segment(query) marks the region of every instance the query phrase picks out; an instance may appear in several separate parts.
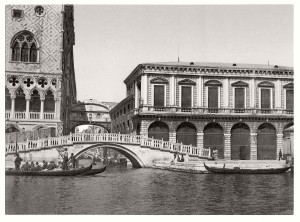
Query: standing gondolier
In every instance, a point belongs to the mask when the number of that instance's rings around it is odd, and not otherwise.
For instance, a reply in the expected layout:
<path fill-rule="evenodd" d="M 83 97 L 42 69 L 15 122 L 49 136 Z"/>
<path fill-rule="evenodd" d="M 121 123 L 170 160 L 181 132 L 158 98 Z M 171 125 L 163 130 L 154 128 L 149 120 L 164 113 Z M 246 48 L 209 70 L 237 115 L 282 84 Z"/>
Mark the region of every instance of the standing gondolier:
<path fill-rule="evenodd" d="M 20 157 L 19 156 L 18 152 L 17 154 L 16 152 L 16 157 L 14 161 L 15 165 L 15 170 L 20 170 L 20 166 L 23 159 Z"/>
<path fill-rule="evenodd" d="M 67 164 L 68 166 L 68 152 L 66 147 L 65 150 L 63 154 L 63 170 L 67 170 L 68 168 Z"/>

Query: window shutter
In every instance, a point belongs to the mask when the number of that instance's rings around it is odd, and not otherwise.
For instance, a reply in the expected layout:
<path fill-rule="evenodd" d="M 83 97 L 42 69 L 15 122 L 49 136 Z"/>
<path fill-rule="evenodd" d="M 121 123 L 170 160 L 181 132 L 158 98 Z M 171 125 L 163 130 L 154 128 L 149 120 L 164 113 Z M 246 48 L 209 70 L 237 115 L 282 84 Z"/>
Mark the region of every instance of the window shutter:
<path fill-rule="evenodd" d="M 264 109 L 269 109 L 271 108 L 270 104 L 271 106 L 270 95 L 270 89 L 261 89 L 261 108 Z"/>
<path fill-rule="evenodd" d="M 286 90 L 286 110 L 293 110 L 294 108 L 294 91 L 292 90 Z"/>
<path fill-rule="evenodd" d="M 244 88 L 235 88 L 235 108 L 238 109 L 242 109 L 246 108 L 244 106 L 245 102 L 244 104 L 245 100 L 244 102 L 245 96 L 245 92 Z"/>
<path fill-rule="evenodd" d="M 208 108 L 218 108 L 218 87 L 208 87 Z"/>
<path fill-rule="evenodd" d="M 163 107 L 164 105 L 164 85 L 154 85 L 154 106 L 159 107 Z"/>
<path fill-rule="evenodd" d="M 191 87 L 189 86 L 182 86 L 181 89 L 181 107 L 187 108 L 191 107 Z"/>

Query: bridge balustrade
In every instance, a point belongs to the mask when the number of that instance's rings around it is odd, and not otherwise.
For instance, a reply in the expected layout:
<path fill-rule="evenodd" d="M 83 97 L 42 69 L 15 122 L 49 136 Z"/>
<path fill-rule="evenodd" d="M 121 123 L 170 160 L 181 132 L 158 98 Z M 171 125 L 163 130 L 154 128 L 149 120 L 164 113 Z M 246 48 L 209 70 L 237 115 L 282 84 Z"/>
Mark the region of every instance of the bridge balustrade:
<path fill-rule="evenodd" d="M 100 134 L 82 133 L 77 133 L 64 136 L 56 137 L 51 137 L 43 139 L 33 140 L 29 140 L 25 142 L 18 143 L 18 151 L 27 151 L 47 148 L 52 147 L 72 146 L 77 143 L 109 142 L 131 144 L 138 145 L 142 147 L 147 147 L 155 149 L 164 150 L 171 152 L 178 152 L 182 154 L 188 153 L 190 155 L 206 158 L 210 156 L 210 151 L 207 149 L 196 147 L 191 146 L 193 145 L 185 145 L 178 143 L 174 143 L 167 141 L 156 139 L 144 137 L 140 135 L 124 134 L 104 133 Z M 16 152 L 16 143 L 11 143 L 6 145 L 6 154 Z"/>

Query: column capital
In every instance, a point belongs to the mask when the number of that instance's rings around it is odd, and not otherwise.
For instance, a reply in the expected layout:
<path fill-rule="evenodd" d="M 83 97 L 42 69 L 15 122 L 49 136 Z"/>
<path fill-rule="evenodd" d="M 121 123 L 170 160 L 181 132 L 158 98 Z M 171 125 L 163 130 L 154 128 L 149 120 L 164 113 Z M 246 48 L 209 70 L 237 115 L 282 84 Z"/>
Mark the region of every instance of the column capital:
<path fill-rule="evenodd" d="M 31 96 L 27 95 L 29 96 L 25 96 L 26 101 L 27 100 L 30 100 L 31 98 Z"/>

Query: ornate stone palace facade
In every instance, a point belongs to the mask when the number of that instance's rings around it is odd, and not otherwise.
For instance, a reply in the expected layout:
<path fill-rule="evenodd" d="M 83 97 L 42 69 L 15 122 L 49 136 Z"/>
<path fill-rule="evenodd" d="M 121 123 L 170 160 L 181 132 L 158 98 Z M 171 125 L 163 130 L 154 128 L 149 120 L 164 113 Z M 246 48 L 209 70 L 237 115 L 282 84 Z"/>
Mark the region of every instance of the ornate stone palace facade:
<path fill-rule="evenodd" d="M 283 149 L 284 130 L 293 125 L 293 99 L 294 95 L 293 88 L 293 68 L 274 65 L 195 63 L 175 62 L 177 63 L 148 63 L 138 65 L 124 81 L 127 88 L 127 97 L 110 111 L 112 122 L 112 132 L 141 134 L 150 137 L 186 144 L 192 144 L 200 147 L 217 149 L 219 158 L 224 159 L 251 159 L 255 160 L 276 159 L 280 149 Z"/>
<path fill-rule="evenodd" d="M 63 131 L 64 125 L 68 125 L 69 108 L 76 99 L 76 90 L 73 57 L 73 46 L 75 43 L 73 9 L 73 5 L 6 5 L 5 50 L 6 59 L 5 68 L 5 106 L 6 132 L 13 132 L 21 129 L 32 130 L 42 127 L 52 127 L 56 129 L 56 135 L 66 134 Z"/>

